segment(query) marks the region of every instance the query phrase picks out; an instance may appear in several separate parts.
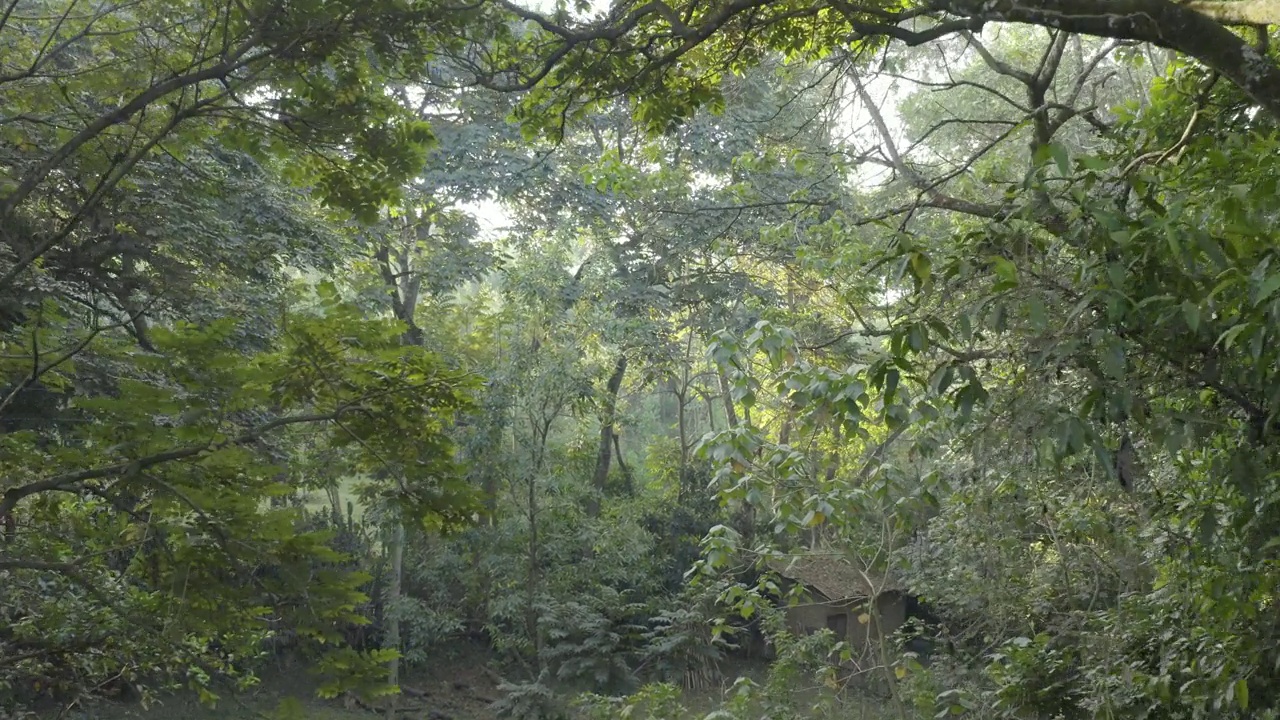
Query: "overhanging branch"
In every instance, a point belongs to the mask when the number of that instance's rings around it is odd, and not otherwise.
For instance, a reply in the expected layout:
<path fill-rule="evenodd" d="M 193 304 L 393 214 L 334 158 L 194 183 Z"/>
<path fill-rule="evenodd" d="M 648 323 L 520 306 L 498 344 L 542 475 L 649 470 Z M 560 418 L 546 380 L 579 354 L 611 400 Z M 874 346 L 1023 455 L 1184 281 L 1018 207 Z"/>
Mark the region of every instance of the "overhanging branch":
<path fill-rule="evenodd" d="M 1234 83 L 1274 117 L 1280 118 L 1280 67 L 1222 24 L 1233 20 L 1220 21 L 1203 12 L 1165 0 L 944 0 L 933 7 L 940 12 L 997 22 L 1025 23 L 1060 29 L 1074 33 L 1125 40 L 1136 40 L 1178 51 L 1194 58 Z M 1201 8 L 1254 4 L 1247 0 L 1243 3 L 1219 2 L 1199 3 Z"/>
<path fill-rule="evenodd" d="M 154 454 L 133 460 L 57 475 L 8 489 L 0 500 L 0 518 L 8 516 L 22 499 L 40 493 L 66 489 L 90 480 L 127 475 L 135 475 L 150 467 L 170 462 L 192 458 L 231 446 L 250 444 L 271 431 L 291 425 L 318 423 L 332 421 L 356 409 L 353 405 L 327 413 L 294 415 L 280 418 L 260 425 L 234 437 L 221 441 L 188 446 Z"/>
<path fill-rule="evenodd" d="M 1001 22 L 1031 24 L 1072 33 L 1147 43 L 1177 51 L 1197 60 L 1235 84 L 1272 115 L 1280 119 L 1280 67 L 1226 27 L 1230 24 L 1280 24 L 1280 0 L 1192 0 L 1184 5 L 1166 0 L 932 0 L 894 14 L 872 5 L 844 0 L 818 0 L 783 14 L 787 17 L 819 17 L 824 9 L 836 10 L 853 32 L 853 38 L 884 37 L 913 46 L 959 32 L 980 30 L 985 23 Z M 522 9 L 515 15 L 538 26 L 552 38 L 547 55 L 521 87 L 528 89 L 550 74 L 553 69 L 567 61 L 570 51 L 597 52 L 586 49 L 593 40 L 607 40 L 608 49 L 598 53 L 615 57 L 625 52 L 639 53 L 654 38 L 679 41 L 674 49 L 648 66 L 665 66 L 725 28 L 735 19 L 766 6 L 765 0 L 731 0 L 696 18 L 681 18 L 674 7 L 662 2 L 649 2 L 610 22 L 597 22 L 576 26 L 556 24 L 548 18 Z M 626 92 L 624 77 L 583 78 L 595 91 Z M 921 31 L 908 28 L 902 20 L 932 16 L 938 23 Z M 775 16 L 750 25 L 756 31 L 779 19 Z M 510 9 L 506 0 L 493 0 Z M 644 32 L 643 37 L 622 38 Z"/>

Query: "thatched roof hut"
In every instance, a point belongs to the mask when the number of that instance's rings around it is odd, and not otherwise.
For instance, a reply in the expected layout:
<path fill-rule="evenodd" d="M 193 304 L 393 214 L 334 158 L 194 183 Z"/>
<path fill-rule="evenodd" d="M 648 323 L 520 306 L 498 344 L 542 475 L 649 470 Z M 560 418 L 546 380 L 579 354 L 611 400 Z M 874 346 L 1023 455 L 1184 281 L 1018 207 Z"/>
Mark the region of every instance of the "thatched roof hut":
<path fill-rule="evenodd" d="M 878 594 L 902 592 L 902 588 L 878 573 L 862 570 L 842 554 L 818 552 L 814 551 L 772 559 L 769 564 L 770 569 L 785 579 L 802 584 L 820 594 L 828 601 L 865 599 Z"/>
<path fill-rule="evenodd" d="M 786 581 L 800 585 L 811 601 L 791 605 L 786 609 L 789 628 L 796 633 L 809 633 L 828 628 L 855 647 L 866 647 L 872 641 L 891 634 L 905 621 L 906 597 L 903 588 L 878 574 L 863 570 L 842 554 L 812 551 L 775 559 L 769 563 L 769 568 Z"/>

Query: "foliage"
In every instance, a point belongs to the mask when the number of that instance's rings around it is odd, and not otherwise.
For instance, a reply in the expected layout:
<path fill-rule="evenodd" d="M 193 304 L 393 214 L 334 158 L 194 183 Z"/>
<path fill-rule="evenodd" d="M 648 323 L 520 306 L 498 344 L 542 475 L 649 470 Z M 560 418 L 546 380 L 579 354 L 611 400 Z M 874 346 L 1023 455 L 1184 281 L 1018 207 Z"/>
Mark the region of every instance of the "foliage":
<path fill-rule="evenodd" d="M 842 692 L 838 663 L 831 662 L 834 653 L 838 655 L 841 648 L 828 631 L 804 637 L 797 637 L 784 630 L 778 613 L 770 613 L 769 634 L 779 653 L 761 682 L 741 677 L 724 689 L 723 700 L 715 710 L 705 713 L 689 710 L 687 697 L 675 683 L 650 683 L 627 697 L 609 697 L 593 694 L 581 695 L 576 702 L 582 718 L 627 717 L 652 718 L 701 718 L 705 720 L 731 720 L 762 717 L 781 718 L 893 717 L 883 709 L 884 699 L 855 692 Z"/>
<path fill-rule="evenodd" d="M 544 677 L 533 682 L 519 683 L 507 683 L 499 686 L 499 690 L 504 692 L 504 697 L 494 703 L 492 709 L 498 717 L 516 720 L 556 720 L 565 717 L 561 702 L 556 693 L 549 685 L 550 678 Z"/>
<path fill-rule="evenodd" d="M 717 685 L 722 676 L 721 664 L 735 647 L 732 641 L 732 630 L 721 626 L 723 621 L 715 615 L 724 588 L 714 586 L 704 587 L 695 585 L 687 588 L 673 600 L 672 606 L 657 613 L 652 619 L 653 628 L 646 633 L 645 664 L 654 676 L 688 689 L 701 690 Z"/>
<path fill-rule="evenodd" d="M 1280 626 L 1276 622 L 1280 263 L 1275 246 L 1280 88 L 1267 4 L 1143 0 L 983 3 L 688 2 L 530 8 L 510 3 L 98 3 L 23 0 L 0 10 L 0 610 L 0 693 L 14 709 L 137 690 L 145 699 L 185 684 L 210 703 L 225 678 L 247 687 L 270 652 L 313 659 L 323 696 L 392 697 L 401 670 L 434 669 L 463 642 L 484 644 L 503 693 L 493 710 L 507 717 L 687 716 L 763 627 L 775 656 L 762 680 L 738 679 L 708 717 L 835 717 L 869 709 L 899 717 L 1249 717 L 1279 702 Z M 840 557 L 877 597 L 899 596 L 927 629 L 867 647 L 788 625 L 777 562 L 807 552 Z"/>
<path fill-rule="evenodd" d="M 261 654 L 260 644 L 279 624 L 323 644 L 341 643 L 343 626 L 364 621 L 355 611 L 368 575 L 316 564 L 341 561 L 325 532 L 299 532 L 300 511 L 278 501 L 290 492 L 280 465 L 282 434 L 307 426 L 328 434 L 352 472 L 388 469 L 397 480 L 374 490 L 434 527 L 453 525 L 472 513 L 470 491 L 450 478 L 448 442 L 441 430 L 463 402 L 464 379 L 443 369 L 436 357 L 399 346 L 395 324 L 365 318 L 323 287 L 319 314 L 298 313 L 286 319 L 287 335 L 277 350 L 246 359 L 232 341 L 232 322 L 154 330 L 155 355 L 117 344 L 114 355 L 94 358 L 134 372 L 103 392 L 72 398 L 64 416 L 75 420 L 41 443 L 36 430 L 6 434 L 4 514 L 11 519 L 2 563 L 9 620 L 3 641 L 11 648 L 4 678 L 42 677 L 57 668 L 57 691 L 91 688 L 114 674 L 144 684 L 190 683 L 215 700 L 208 684 L 217 672 L 252 678 L 250 662 Z M 383 655 L 344 650 L 325 659 L 325 670 L 351 671 L 383 661 Z M 79 382 L 79 367 L 64 363 L 44 380 L 66 386 Z M 365 675 L 340 675 L 321 690 L 335 694 L 351 687 Z"/>

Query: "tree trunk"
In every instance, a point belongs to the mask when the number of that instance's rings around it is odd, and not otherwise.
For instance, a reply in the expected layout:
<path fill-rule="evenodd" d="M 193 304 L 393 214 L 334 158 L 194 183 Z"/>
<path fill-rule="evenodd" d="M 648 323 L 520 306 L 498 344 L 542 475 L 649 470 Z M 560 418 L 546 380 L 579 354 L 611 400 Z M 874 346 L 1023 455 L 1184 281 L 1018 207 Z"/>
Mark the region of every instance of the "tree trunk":
<path fill-rule="evenodd" d="M 633 476 L 630 468 L 626 465 L 620 443 L 620 434 L 615 431 L 612 435 L 613 445 L 619 468 L 622 474 L 627 493 L 630 494 L 633 489 Z"/>
<path fill-rule="evenodd" d="M 689 479 L 689 458 L 690 444 L 688 440 L 688 420 L 686 410 L 686 398 L 688 391 L 687 379 L 683 390 L 677 395 L 678 406 L 677 410 L 678 424 L 679 457 L 678 476 L 679 483 L 678 494 L 678 500 L 683 501 L 691 490 Z"/>
<path fill-rule="evenodd" d="M 485 524 L 492 528 L 497 526 L 498 492 L 499 484 L 496 474 L 487 470 L 482 482 L 482 490 L 485 499 L 484 501 L 486 512 Z"/>
<path fill-rule="evenodd" d="M 734 515 L 733 522 L 744 542 L 749 542 L 753 534 L 755 517 L 754 508 L 744 500 L 738 510 Z M 733 430 L 741 426 L 730 391 L 729 380 L 722 368 L 718 373 L 725 409 L 728 427 Z M 750 422 L 749 414 L 746 414 L 746 422 Z"/>
<path fill-rule="evenodd" d="M 403 563 L 403 555 L 405 540 L 405 529 L 402 521 L 398 517 L 393 530 L 389 551 L 391 556 L 391 569 L 388 588 L 385 613 L 389 620 L 387 638 L 384 647 L 393 649 L 399 654 L 401 647 L 400 625 L 397 607 L 402 593 Z M 399 656 L 390 661 L 388 669 L 388 684 L 398 686 Z M 393 720 L 395 716 L 396 703 L 393 701 L 388 709 L 388 720 Z"/>
<path fill-rule="evenodd" d="M 679 382 L 673 374 L 662 379 L 659 395 L 659 405 L 660 421 L 664 431 L 670 430 L 677 422 L 677 414 L 676 405 L 671 401 L 674 397 L 679 403 Z"/>
<path fill-rule="evenodd" d="M 739 421 L 736 410 L 730 391 L 729 382 L 727 376 L 723 370 L 718 370 L 718 375 L 726 416 L 727 425 L 731 429 L 736 429 L 739 425 Z"/>
<path fill-rule="evenodd" d="M 541 651 L 540 623 L 537 608 L 537 599 L 541 580 L 540 561 L 539 509 L 537 490 L 537 480 L 543 468 L 548 440 L 554 417 L 548 418 L 544 415 L 541 421 L 534 424 L 533 430 L 537 443 L 534 454 L 532 471 L 526 477 L 526 487 L 527 517 L 529 525 L 529 540 L 527 548 L 527 558 L 524 618 L 528 637 L 533 653 L 535 666 L 531 679 L 536 679 L 541 676 L 544 661 Z"/>
<path fill-rule="evenodd" d="M 673 377 L 671 383 L 671 394 L 676 402 L 677 440 L 679 444 L 679 463 L 677 472 L 678 484 L 678 501 L 682 503 L 693 490 L 691 487 L 689 462 L 691 449 L 694 443 L 689 440 L 691 430 L 688 409 L 692 387 L 690 374 L 693 361 L 692 354 L 695 333 L 690 329 L 686 332 L 685 352 L 678 381 Z M 714 431 L 714 420 L 710 427 Z"/>
<path fill-rule="evenodd" d="M 527 562 L 526 597 L 525 617 L 526 629 L 532 647 L 537 675 L 541 675 L 542 663 L 540 633 L 536 603 L 539 580 L 539 544 L 537 516 L 536 474 L 528 478 L 527 495 L 529 526 L 529 540 Z"/>
<path fill-rule="evenodd" d="M 395 317 L 408 327 L 400 339 L 403 346 L 422 346 L 424 342 L 423 332 L 416 325 L 416 306 L 420 296 L 421 277 L 413 266 L 417 258 L 416 239 L 422 229 L 405 226 L 404 231 L 405 247 L 393 250 L 390 243 L 382 245 L 375 254 Z M 395 608 L 401 598 L 403 575 L 403 557 L 405 541 L 405 530 L 402 518 L 397 513 L 390 543 L 391 569 L 386 603 L 388 607 L 387 641 L 384 645 L 399 653 L 401 649 L 401 633 L 400 620 Z M 388 667 L 388 684 L 398 686 L 399 657 L 391 660 Z M 388 719 L 393 720 L 397 704 L 394 700 L 388 707 Z M 430 225 L 424 230 L 430 234 Z"/>
<path fill-rule="evenodd" d="M 599 516 L 600 506 L 600 498 L 605 490 L 612 457 L 612 449 L 617 400 L 628 364 L 628 358 L 624 354 L 619 356 L 612 373 L 607 382 L 604 410 L 601 421 L 600 435 L 596 468 L 593 475 L 592 485 L 595 495 L 588 503 L 587 509 L 589 517 Z"/>

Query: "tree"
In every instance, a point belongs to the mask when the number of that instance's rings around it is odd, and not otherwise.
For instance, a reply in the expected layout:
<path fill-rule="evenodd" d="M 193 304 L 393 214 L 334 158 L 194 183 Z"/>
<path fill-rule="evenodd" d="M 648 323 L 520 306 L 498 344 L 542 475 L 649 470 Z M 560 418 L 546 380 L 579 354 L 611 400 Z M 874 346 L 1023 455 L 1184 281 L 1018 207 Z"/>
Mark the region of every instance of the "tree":
<path fill-rule="evenodd" d="M 428 60 L 464 17 L 431 5 L 302 6 L 266 4 L 14 2 L 0 8 L 0 95 L 7 113 L 0 125 L 0 342 L 6 350 L 0 413 L 9 452 L 0 513 L 6 532 L 3 568 L 13 579 L 16 634 L 6 634 L 6 683 L 39 676 L 71 656 L 77 660 L 57 678 L 68 695 L 91 694 L 108 674 L 137 678 L 140 668 L 178 669 L 141 680 L 189 680 L 205 689 L 216 672 L 241 673 L 267 633 L 310 629 L 332 642 L 335 629 L 355 621 L 362 576 L 324 567 L 311 591 L 332 596 L 293 618 L 286 595 L 308 592 L 306 565 L 339 565 L 323 534 L 284 532 L 306 525 L 291 497 L 311 480 L 290 475 L 290 464 L 316 448 L 316 432 L 333 430 L 319 448 L 355 473 L 377 469 L 387 481 L 377 494 L 412 517 L 450 525 L 473 510 L 465 486 L 451 485 L 452 449 L 442 427 L 463 402 L 466 378 L 423 349 L 398 355 L 385 322 L 368 321 L 326 289 L 315 320 L 300 308 L 296 273 L 331 273 L 355 248 L 333 217 L 369 221 L 421 168 L 434 137 L 415 104 L 385 88 L 429 79 Z M 168 617 L 162 633 L 140 634 L 92 659 L 82 653 L 104 631 L 158 613 Z M 38 589 L 50 581 L 71 585 L 80 605 L 60 609 Z M 42 639 L 42 614 L 54 617 L 82 615 L 64 636 Z M 207 606 L 186 598 L 182 577 L 210 584 Z M 263 605 L 279 605 L 282 617 L 267 624 Z M 291 372 L 318 385 L 289 386 Z M 413 428 L 386 425 L 417 414 Z M 238 612 L 211 615 L 221 600 Z"/>
<path fill-rule="evenodd" d="M 845 50 L 861 56 L 895 42 L 915 46 L 960 33 L 975 33 L 992 23 L 1019 23 L 1037 25 L 1069 33 L 1148 43 L 1185 54 L 1225 77 L 1273 115 L 1280 115 L 1280 66 L 1265 56 L 1266 42 L 1260 43 L 1261 51 L 1229 29 L 1232 24 L 1262 26 L 1259 37 L 1266 38 L 1265 25 L 1279 20 L 1269 2 L 1214 0 L 1181 4 L 1167 0 L 1137 0 L 1119 5 L 1102 0 L 1055 0 L 993 3 L 968 0 L 898 6 L 821 1 L 778 4 L 747 0 L 714 5 L 653 3 L 616 5 L 594 17 L 574 21 L 563 15 L 548 17 L 503 0 L 495 3 L 533 29 L 520 56 L 498 55 L 496 64 L 477 68 L 483 83 L 506 87 L 536 88 L 533 105 L 552 97 L 553 108 L 567 107 L 576 99 L 598 99 L 620 91 L 647 98 L 646 115 L 657 128 L 692 115 L 693 110 L 716 97 L 719 73 L 738 71 L 757 62 L 769 51 L 796 57 L 819 58 L 835 50 Z M 544 60 L 531 68 L 517 60 L 531 54 Z M 531 120 L 556 124 L 553 111 Z"/>
<path fill-rule="evenodd" d="M 1280 83 L 1268 32 L 1230 29 L 1269 21 L 1270 3 L 1144 0 L 959 0 L 891 6 L 840 2 L 619 3 L 597 14 L 563 5 L 542 13 L 497 0 L 478 5 L 414 4 L 215 6 L 21 3 L 0 10 L 0 95 L 14 111 L 0 120 L 0 446 L 0 605 L 17 609 L 0 627 L 0 677 L 29 700 L 55 680 L 71 702 L 115 676 L 211 689 L 215 674 L 251 680 L 253 659 L 271 635 L 353 640 L 319 659 L 332 691 L 390 692 L 386 665 L 427 663 L 463 634 L 487 640 L 506 679 L 501 712 L 534 717 L 562 709 L 564 688 L 625 692 L 641 681 L 708 678 L 734 624 L 762 622 L 782 653 L 764 686 L 743 682 L 723 714 L 799 715 L 798 672 L 841 684 L 826 638 L 793 636 L 783 627 L 769 561 L 784 552 L 830 552 L 927 597 L 952 651 L 928 669 L 890 644 L 860 659 L 892 697 L 893 713 L 1177 717 L 1241 716 L 1275 703 L 1280 634 L 1274 615 L 1280 411 L 1275 343 L 1280 284 L 1274 241 Z M 379 552 L 343 556 L 307 508 L 306 490 L 325 488 L 335 509 L 352 477 L 371 521 L 387 520 L 391 595 L 373 633 L 355 633 Z M 471 203 L 502 203 L 511 227 L 482 240 Z M 670 688 L 636 696 L 676 711 Z M 820 691 L 813 707 L 841 708 L 839 693 Z"/>
<path fill-rule="evenodd" d="M 1143 555 L 1133 534 L 1192 524 L 1232 549 L 1275 520 L 1268 511 L 1220 513 L 1259 497 L 1274 461 L 1275 406 L 1265 350 L 1273 292 L 1263 229 L 1272 221 L 1253 212 L 1271 182 L 1270 141 L 1278 109 L 1273 61 L 1215 21 L 1236 22 L 1259 6 L 936 5 L 901 10 L 824 4 L 680 6 L 653 3 L 580 21 L 503 6 L 529 24 L 531 44 L 547 49 L 547 62 L 523 77 L 541 84 L 524 107 L 534 127 L 564 129 L 563 117 L 591 111 L 614 92 L 635 96 L 637 118 L 671 134 L 700 119 L 699 106 L 718 112 L 728 76 L 777 53 L 827 66 L 842 77 L 833 102 L 855 101 L 869 126 L 848 135 L 837 171 L 850 176 L 861 164 L 883 165 L 883 182 L 844 186 L 814 205 L 827 208 L 826 229 L 876 226 L 853 242 L 823 244 L 822 221 L 809 225 L 793 246 L 835 297 L 825 310 L 838 334 L 804 342 L 770 323 L 722 336 L 712 348 L 743 411 L 737 433 L 723 433 L 707 447 L 735 498 L 751 499 L 789 531 L 836 521 L 829 534 L 854 547 L 869 530 L 850 520 L 870 494 L 891 524 L 908 523 L 887 550 L 910 557 L 909 532 L 940 533 L 939 577 L 975 567 L 964 553 L 984 527 L 1000 539 L 980 564 L 998 566 L 1002 582 L 1028 581 L 1024 598 L 1044 603 L 1002 607 L 1024 633 L 1049 628 L 1015 663 L 1022 674 L 991 668 L 996 710 L 1137 706 L 1154 698 L 1171 712 L 1243 711 L 1265 683 L 1254 679 L 1271 652 L 1236 623 L 1261 607 L 1247 602 L 1195 620 L 1229 652 L 1153 657 L 1137 653 L 1151 627 L 1130 635 L 1118 618 L 1172 601 L 1148 572 L 1184 575 L 1204 562 Z M 924 86 L 999 99 L 1005 109 L 977 116 L 932 115 L 908 104 L 907 138 L 888 119 L 864 51 L 889 47 L 887 65 L 903 63 L 891 44 L 940 41 L 952 34 L 964 41 L 934 45 L 953 66 L 917 79 Z M 822 460 L 792 447 L 798 425 L 803 439 L 832 443 L 860 436 L 851 473 L 840 462 L 823 486 Z M 1184 52 L 1208 68 L 1166 57 L 1153 73 L 1126 87 L 1107 81 L 1144 57 L 1137 40 Z M 993 20 L 1046 25 L 1047 38 L 1024 32 L 998 46 L 976 32 Z M 1128 695 L 1110 685 L 1118 666 L 1146 668 L 1148 689 Z M 1268 597 L 1270 581 L 1262 572 L 1239 577 L 1236 597 Z M 956 519 L 999 498 L 1015 508 L 966 527 Z M 1025 571 L 1048 542 L 1055 552 L 1043 578 Z M 1158 688 L 1191 681 L 1195 695 L 1174 700 Z M 1104 532 L 1099 502 L 1130 524 Z M 966 599 L 998 602 L 980 589 L 992 575 L 978 576 Z M 1199 498 L 1172 511 L 1163 498 L 1186 491 Z M 1146 107 L 1119 98 L 1154 84 Z M 865 359 L 838 344 L 851 339 L 871 345 Z M 801 215 L 810 199 L 792 196 L 780 203 Z M 1088 556 L 1089 539 L 1109 538 L 1105 554 Z M 1123 648 L 1098 642 L 1108 633 L 1126 638 Z M 929 567 L 913 567 L 917 582 L 928 588 Z M 1195 662 L 1207 662 L 1220 674 L 1209 680 Z M 1083 599 L 1081 586 L 1107 572 Z M 1192 467 L 1218 467 L 1218 481 Z M 1072 32 L 1120 40 L 1102 44 Z M 1062 643 L 1100 650 L 1064 652 Z M 939 467 L 940 456 L 965 460 Z"/>
<path fill-rule="evenodd" d="M 0 568 L 7 576 L 5 605 L 13 613 L 0 640 L 6 647 L 3 678 L 6 685 L 56 669 L 54 689 L 86 694 L 114 674 L 139 683 L 188 683 L 214 699 L 209 683 L 220 673 L 253 676 L 244 662 L 259 655 L 262 639 L 283 629 L 339 645 L 344 624 L 362 621 L 354 612 L 366 576 L 334 571 L 313 575 L 312 563 L 339 560 L 322 533 L 297 533 L 298 509 L 266 502 L 291 493 L 278 463 L 289 456 L 289 430 L 308 426 L 327 433 L 334 448 L 345 448 L 350 472 L 386 471 L 391 479 L 376 491 L 408 516 L 448 525 L 465 520 L 473 510 L 468 489 L 449 478 L 451 456 L 442 427 L 463 401 L 464 378 L 444 370 L 432 355 L 399 348 L 396 325 L 363 319 L 323 287 L 318 312 L 291 315 L 287 335 L 278 348 L 247 360 L 230 339 L 231 322 L 204 329 L 188 325 L 153 331 L 158 353 L 139 356 L 122 347 L 114 359 L 140 371 L 139 377 L 122 379 L 115 393 L 74 398 L 74 422 L 51 437 L 31 430 L 4 435 L 7 483 L 0 506 L 7 523 Z M 325 692 L 377 690 L 360 675 L 359 658 L 350 658 Z M 45 592 L 51 582 L 63 591 Z"/>

